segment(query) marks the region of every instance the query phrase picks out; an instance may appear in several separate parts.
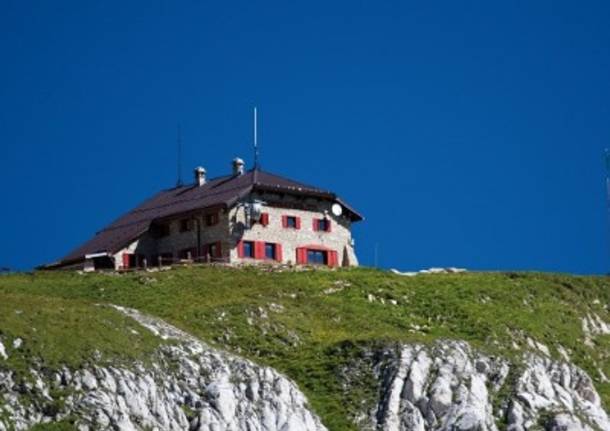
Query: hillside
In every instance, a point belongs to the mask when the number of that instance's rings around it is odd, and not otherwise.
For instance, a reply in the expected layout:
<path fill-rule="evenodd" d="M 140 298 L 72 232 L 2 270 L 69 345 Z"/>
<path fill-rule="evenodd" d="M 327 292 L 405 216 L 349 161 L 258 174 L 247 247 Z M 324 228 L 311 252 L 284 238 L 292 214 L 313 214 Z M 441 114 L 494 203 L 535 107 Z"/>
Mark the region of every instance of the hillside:
<path fill-rule="evenodd" d="M 273 271 L 252 268 L 192 267 L 163 271 L 116 274 L 41 273 L 0 275 L 0 337 L 7 359 L 0 353 L 0 370 L 11 370 L 17 379 L 28 380 L 28 369 L 56 370 L 66 367 L 73 370 L 89 365 L 146 363 L 155 349 L 170 342 L 143 330 L 133 319 L 106 304 L 132 308 L 165 321 L 217 348 L 271 367 L 293 380 L 309 401 L 311 408 L 329 430 L 365 429 L 369 424 L 367 413 L 376 408 L 381 384 L 371 363 L 381 364 L 402 346 L 432 346 L 439 340 L 457 340 L 464 342 L 493 365 L 497 357 L 518 368 L 527 352 L 558 361 L 569 361 L 589 374 L 606 410 L 610 404 L 610 384 L 604 376 L 610 375 L 610 329 L 603 322 L 610 322 L 610 278 L 531 273 L 489 273 L 435 274 L 404 277 L 368 268 L 331 271 Z M 37 425 L 38 429 L 71 429 L 67 417 L 61 425 Z M 495 420 L 499 429 L 507 422 L 502 413 Z M 469 348 L 450 344 L 452 351 Z M 0 420 L 9 414 L 0 410 Z M 499 386 L 496 393 L 508 390 Z M 30 403 L 44 402 L 33 398 Z"/>

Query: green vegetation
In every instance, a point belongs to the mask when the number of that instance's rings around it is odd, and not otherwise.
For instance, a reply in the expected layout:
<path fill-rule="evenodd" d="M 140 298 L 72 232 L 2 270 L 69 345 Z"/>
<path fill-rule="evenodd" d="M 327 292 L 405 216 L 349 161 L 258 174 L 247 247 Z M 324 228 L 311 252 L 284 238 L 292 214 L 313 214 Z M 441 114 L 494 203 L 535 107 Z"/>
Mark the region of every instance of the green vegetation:
<path fill-rule="evenodd" d="M 347 365 L 357 363 L 364 347 L 401 342 L 430 342 L 440 338 L 462 339 L 491 354 L 500 354 L 514 360 L 528 347 L 527 336 L 546 345 L 557 358 L 560 345 L 569 351 L 574 362 L 590 373 L 606 404 L 610 406 L 610 385 L 600 382 L 598 368 L 610 376 L 610 336 L 592 337 L 593 346 L 585 345 L 581 322 L 588 313 L 596 313 L 602 320 L 610 321 L 606 305 L 610 303 L 610 279 L 606 277 L 586 277 L 532 273 L 480 273 L 427 275 L 404 277 L 369 269 L 326 271 L 280 272 L 254 268 L 191 267 L 153 273 L 141 272 L 122 274 L 35 273 L 0 276 L 0 335 L 3 340 L 23 337 L 26 356 L 16 356 L 9 346 L 10 366 L 21 367 L 25 361 L 37 358 L 52 367 L 65 363 L 74 366 L 90 359 L 95 349 L 105 357 L 144 357 L 159 341 L 112 309 L 95 304 L 117 304 L 135 308 L 166 320 L 212 344 L 276 368 L 296 381 L 326 425 L 333 430 L 353 429 L 348 417 L 376 396 L 372 377 L 362 371 L 353 390 L 344 391 L 340 376 Z"/>
<path fill-rule="evenodd" d="M 44 369 L 57 369 L 64 365 L 73 368 L 92 360 L 102 363 L 119 360 L 130 362 L 137 358 L 144 358 L 158 347 L 160 340 L 135 322 L 121 313 L 109 307 L 98 306 L 90 301 L 55 297 L 8 290 L 3 288 L 0 298 L 0 337 L 8 353 L 8 361 L 0 362 L 0 366 L 6 365 L 19 372 L 23 372 L 35 364 Z M 13 343 L 19 339 L 23 342 L 19 348 L 13 348 Z M 2 277 L 3 286 L 6 279 Z"/>

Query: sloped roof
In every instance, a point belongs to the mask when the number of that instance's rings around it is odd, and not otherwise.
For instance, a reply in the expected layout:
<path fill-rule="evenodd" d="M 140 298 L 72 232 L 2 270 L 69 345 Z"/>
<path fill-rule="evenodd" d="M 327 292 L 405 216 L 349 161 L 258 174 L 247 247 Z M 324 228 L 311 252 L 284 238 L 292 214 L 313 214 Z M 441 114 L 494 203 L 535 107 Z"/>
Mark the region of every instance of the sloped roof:
<path fill-rule="evenodd" d="M 331 192 L 301 183 L 270 173 L 255 169 L 238 176 L 231 175 L 212 179 L 202 186 L 188 185 L 165 190 L 159 192 L 100 231 L 91 239 L 72 251 L 59 262 L 49 265 L 54 266 L 83 259 L 85 255 L 101 252 L 114 253 L 147 231 L 153 221 L 195 210 L 219 206 L 230 207 L 243 197 L 256 190 L 265 190 L 296 194 L 315 196 L 339 202 L 346 210 L 347 215 L 354 221 L 359 221 L 363 219 L 361 215 Z"/>

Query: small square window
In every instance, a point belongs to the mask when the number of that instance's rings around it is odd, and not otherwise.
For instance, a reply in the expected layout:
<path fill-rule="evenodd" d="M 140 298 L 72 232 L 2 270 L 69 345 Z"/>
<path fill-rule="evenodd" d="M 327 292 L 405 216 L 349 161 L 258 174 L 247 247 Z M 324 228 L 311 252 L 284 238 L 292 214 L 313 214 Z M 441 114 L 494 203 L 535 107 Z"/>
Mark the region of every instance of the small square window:
<path fill-rule="evenodd" d="M 243 244 L 243 257 L 248 258 L 254 258 L 255 256 L 255 249 L 254 242 L 250 241 L 244 241 Z"/>
<path fill-rule="evenodd" d="M 192 221 L 189 219 L 182 219 L 180 222 L 180 232 L 184 232 L 191 231 L 192 229 Z"/>
<path fill-rule="evenodd" d="M 322 250 L 314 250 L 308 249 L 307 252 L 307 263 L 310 264 L 319 265 L 323 265 L 327 264 L 327 252 Z"/>
<path fill-rule="evenodd" d="M 290 228 L 297 228 L 297 218 L 294 216 L 287 216 L 286 219 L 286 226 Z"/>
<path fill-rule="evenodd" d="M 330 223 L 328 219 L 318 219 L 317 222 L 317 230 L 319 231 L 323 231 L 325 232 L 329 230 L 329 225 Z"/>
<path fill-rule="evenodd" d="M 219 219 L 218 217 L 218 213 L 213 213 L 211 214 L 207 214 L 205 218 L 207 227 L 208 226 L 211 226 L 217 224 Z"/>
<path fill-rule="evenodd" d="M 272 243 L 265 243 L 265 258 L 268 259 L 275 260 L 276 258 L 276 244 Z"/>

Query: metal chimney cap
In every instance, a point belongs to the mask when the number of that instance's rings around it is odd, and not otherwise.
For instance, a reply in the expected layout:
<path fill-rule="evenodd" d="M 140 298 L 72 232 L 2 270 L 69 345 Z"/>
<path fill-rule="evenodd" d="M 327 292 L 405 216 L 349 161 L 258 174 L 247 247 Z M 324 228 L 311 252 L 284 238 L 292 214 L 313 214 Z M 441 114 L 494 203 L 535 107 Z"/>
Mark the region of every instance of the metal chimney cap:
<path fill-rule="evenodd" d="M 237 157 L 235 157 L 232 162 L 232 165 L 233 175 L 236 176 L 242 175 L 244 173 L 244 169 L 245 163 L 241 158 Z"/>

